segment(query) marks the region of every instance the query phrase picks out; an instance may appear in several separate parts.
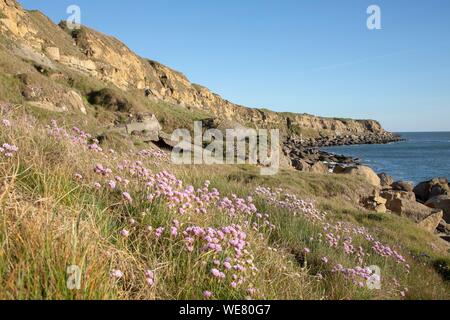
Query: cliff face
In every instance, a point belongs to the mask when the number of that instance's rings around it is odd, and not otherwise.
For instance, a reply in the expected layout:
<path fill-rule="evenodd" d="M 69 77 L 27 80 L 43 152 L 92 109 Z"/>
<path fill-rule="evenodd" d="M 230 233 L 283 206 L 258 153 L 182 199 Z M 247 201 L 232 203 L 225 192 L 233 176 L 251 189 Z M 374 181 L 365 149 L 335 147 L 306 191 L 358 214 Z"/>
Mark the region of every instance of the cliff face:
<path fill-rule="evenodd" d="M 191 110 L 201 110 L 229 123 L 236 123 L 259 128 L 279 128 L 286 136 L 319 138 L 352 135 L 356 136 L 367 135 L 388 135 L 377 121 L 369 120 L 348 120 L 323 118 L 305 114 L 296 114 L 278 113 L 266 110 L 246 108 L 223 99 L 206 88 L 192 83 L 181 73 L 173 70 L 157 62 L 139 57 L 122 43 L 116 39 L 85 27 L 76 31 L 67 30 L 64 23 L 57 26 L 41 13 L 35 11 L 27 12 L 14 0 L 0 0 L 0 30 L 5 39 L 14 40 L 9 45 L 10 50 L 23 59 L 30 60 L 51 69 L 68 68 L 108 84 L 112 84 L 122 90 L 135 92 L 155 101 L 162 101 L 184 107 Z"/>

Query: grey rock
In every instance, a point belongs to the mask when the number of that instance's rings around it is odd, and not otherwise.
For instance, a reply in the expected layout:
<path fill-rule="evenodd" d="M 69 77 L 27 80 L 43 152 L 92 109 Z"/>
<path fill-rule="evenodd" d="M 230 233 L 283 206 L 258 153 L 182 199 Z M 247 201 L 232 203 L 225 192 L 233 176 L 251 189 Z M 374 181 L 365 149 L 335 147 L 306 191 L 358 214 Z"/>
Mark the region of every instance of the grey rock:
<path fill-rule="evenodd" d="M 396 182 L 395 182 L 391 185 L 393 190 L 404 191 L 408 192 L 412 192 L 414 188 L 414 185 L 410 182 L 402 181 L 398 181 Z"/>
<path fill-rule="evenodd" d="M 378 175 L 381 181 L 381 186 L 383 187 L 387 187 L 391 186 L 394 182 L 394 181 L 392 177 L 385 173 L 380 173 Z"/>

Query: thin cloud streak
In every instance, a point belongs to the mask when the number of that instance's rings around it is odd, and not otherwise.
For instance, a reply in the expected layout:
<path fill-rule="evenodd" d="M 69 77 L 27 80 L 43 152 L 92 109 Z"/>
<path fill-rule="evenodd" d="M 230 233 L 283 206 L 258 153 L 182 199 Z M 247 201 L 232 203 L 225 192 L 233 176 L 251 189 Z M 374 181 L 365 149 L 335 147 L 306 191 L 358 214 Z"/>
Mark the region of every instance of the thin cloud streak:
<path fill-rule="evenodd" d="M 327 71 L 342 68 L 344 68 L 355 65 L 362 64 L 373 61 L 380 60 L 396 56 L 403 55 L 411 52 L 409 51 L 402 51 L 400 52 L 396 52 L 388 54 L 370 57 L 360 59 L 348 62 L 341 63 L 332 65 L 324 66 L 314 69 L 317 71 Z"/>

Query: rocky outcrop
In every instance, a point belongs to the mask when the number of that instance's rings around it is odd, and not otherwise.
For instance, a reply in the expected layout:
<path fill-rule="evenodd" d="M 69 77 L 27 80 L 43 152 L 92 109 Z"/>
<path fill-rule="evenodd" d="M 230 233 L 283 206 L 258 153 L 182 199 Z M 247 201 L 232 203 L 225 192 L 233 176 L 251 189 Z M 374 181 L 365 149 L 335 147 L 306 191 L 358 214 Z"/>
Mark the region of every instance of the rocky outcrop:
<path fill-rule="evenodd" d="M 439 209 L 443 210 L 444 214 L 444 220 L 448 223 L 450 223 L 450 196 L 448 195 L 439 195 L 441 196 L 434 197 L 428 200 L 426 203 L 427 206 L 432 208 Z"/>
<path fill-rule="evenodd" d="M 162 128 L 156 117 L 152 114 L 153 115 L 146 115 L 140 116 L 137 120 L 126 125 L 126 130 L 128 134 L 133 135 L 137 135 L 145 137 L 146 141 L 159 141 L 159 134 Z"/>
<path fill-rule="evenodd" d="M 353 134 L 339 134 L 340 130 L 335 136 L 331 135 L 325 136 L 315 137 L 303 140 L 302 145 L 306 147 L 323 147 L 338 146 L 347 145 L 370 144 L 385 144 L 393 142 L 397 142 L 402 141 L 401 137 L 391 133 L 384 131 L 378 123 L 375 124 L 368 120 L 365 120 L 368 121 L 366 124 L 369 129 L 365 131 L 360 131 Z M 337 121 L 343 121 L 341 120 L 334 120 Z M 372 129 L 377 128 L 374 130 Z"/>
<path fill-rule="evenodd" d="M 439 232 L 444 240 L 450 240 L 449 236 L 450 232 L 447 232 L 447 223 L 450 219 L 450 197 L 446 193 L 448 182 L 446 178 L 438 178 L 423 182 L 414 187 L 413 183 L 402 181 L 393 182 L 392 178 L 385 174 L 380 174 L 381 184 L 382 189 L 379 195 L 385 202 L 386 209 L 389 211 L 405 217 L 415 222 L 420 226 L 430 232 Z M 368 200 L 373 200 L 374 204 L 369 201 L 363 204 L 367 208 L 374 211 L 383 212 L 376 209 L 376 204 L 384 203 L 375 197 L 369 197 Z M 441 194 L 437 196 L 433 195 Z"/>
<path fill-rule="evenodd" d="M 387 204 L 387 200 L 378 194 L 378 190 L 375 190 L 373 195 L 368 197 L 363 197 L 361 203 L 362 206 L 369 210 L 374 211 L 378 213 L 386 213 L 387 209 L 386 204 Z"/>
<path fill-rule="evenodd" d="M 357 160 L 350 157 L 339 155 L 332 154 L 318 149 L 319 148 L 306 148 L 299 145 L 291 144 L 290 139 L 283 145 L 283 152 L 286 156 L 290 158 L 292 162 L 292 166 L 298 170 L 303 171 L 307 171 L 313 166 L 318 163 L 325 164 L 327 167 L 327 171 L 334 168 L 338 164 L 345 166 L 358 164 Z"/>
<path fill-rule="evenodd" d="M 413 183 L 405 181 L 396 181 L 398 182 L 394 182 L 391 186 L 392 189 L 397 191 L 412 192 L 413 192 L 414 187 Z"/>
<path fill-rule="evenodd" d="M 439 211 L 432 214 L 421 221 L 417 224 L 429 232 L 434 233 L 440 223 L 443 216 L 443 211 Z"/>
<path fill-rule="evenodd" d="M 129 120 L 127 124 L 119 125 L 111 130 L 124 134 L 138 136 L 145 142 L 158 142 L 161 137 L 161 131 L 162 127 L 156 117 L 152 114 L 138 114 Z"/>
<path fill-rule="evenodd" d="M 387 207 L 391 211 L 400 215 L 408 218 L 418 223 L 422 221 L 426 218 L 435 213 L 439 211 L 442 215 L 442 210 L 435 210 L 428 207 L 415 201 L 410 200 L 398 198 L 391 201 Z"/>
<path fill-rule="evenodd" d="M 380 179 L 380 183 L 382 187 L 390 187 L 394 182 L 393 178 L 385 173 L 380 173 L 378 175 Z"/>
<path fill-rule="evenodd" d="M 395 200 L 396 199 L 403 199 L 412 201 L 416 201 L 416 198 L 414 192 L 400 191 L 388 189 L 383 189 L 380 194 L 381 196 L 387 200 L 388 207 L 389 205 L 390 207 L 390 202 Z"/>
<path fill-rule="evenodd" d="M 429 181 L 422 182 L 417 185 L 413 190 L 418 200 L 425 203 L 430 199 L 437 196 L 444 195 L 450 195 L 450 189 L 448 179 L 443 177 L 439 177 L 441 178 L 436 178 Z"/>
<path fill-rule="evenodd" d="M 345 168 L 342 172 L 338 171 L 334 171 L 337 173 L 342 174 L 346 174 L 363 177 L 369 183 L 373 186 L 378 187 L 380 186 L 380 179 L 376 173 L 369 167 L 361 165 L 358 166 Z"/>
<path fill-rule="evenodd" d="M 329 167 L 325 164 L 323 162 L 319 161 L 314 164 L 309 168 L 309 172 L 322 174 L 326 174 L 329 173 Z"/>

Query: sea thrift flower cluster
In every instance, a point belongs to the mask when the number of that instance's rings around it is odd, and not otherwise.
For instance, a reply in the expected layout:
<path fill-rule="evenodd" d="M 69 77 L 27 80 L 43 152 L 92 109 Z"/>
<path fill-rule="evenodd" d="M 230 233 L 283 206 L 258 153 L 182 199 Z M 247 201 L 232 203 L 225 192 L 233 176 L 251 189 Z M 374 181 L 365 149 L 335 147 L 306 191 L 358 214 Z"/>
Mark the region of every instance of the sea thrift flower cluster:
<path fill-rule="evenodd" d="M 313 221 L 326 221 L 326 213 L 321 212 L 315 208 L 314 203 L 298 199 L 296 195 L 287 193 L 280 188 L 273 190 L 271 188 L 263 187 L 257 187 L 255 191 L 256 195 L 258 195 L 264 198 L 271 204 L 278 207 L 286 209 L 292 212 L 294 216 L 300 215 L 304 216 Z"/>
<path fill-rule="evenodd" d="M 169 158 L 170 158 L 168 154 L 159 149 L 146 149 L 138 152 L 138 156 L 142 157 L 143 158 L 154 158 L 160 160 L 169 160 Z"/>
<path fill-rule="evenodd" d="M 131 196 L 128 192 L 123 192 L 122 195 L 125 200 L 126 201 L 131 204 L 133 201 L 133 200 Z"/>
<path fill-rule="evenodd" d="M 72 128 L 72 133 L 67 132 L 64 128 L 59 127 L 56 121 L 52 120 L 49 126 L 47 126 L 47 130 L 49 135 L 62 140 L 68 140 L 74 144 L 78 145 L 82 145 L 86 147 L 90 150 L 99 153 L 104 151 L 99 145 L 100 142 L 89 134 L 80 129 L 76 127 Z"/>
<path fill-rule="evenodd" d="M 110 274 L 111 277 L 115 279 L 120 279 L 124 276 L 123 275 L 122 271 L 117 269 L 113 269 Z"/>
<path fill-rule="evenodd" d="M 108 168 L 103 166 L 102 164 L 96 164 L 94 170 L 95 173 L 105 176 L 107 176 L 112 173 L 112 170 Z"/>
<path fill-rule="evenodd" d="M 121 235 L 122 236 L 126 238 L 129 237 L 130 233 L 128 230 L 124 229 L 123 230 L 122 229 L 120 233 Z"/>
<path fill-rule="evenodd" d="M 369 280 L 372 276 L 372 270 L 368 268 L 362 268 L 358 266 L 354 268 L 344 268 L 342 265 L 338 264 L 332 269 L 333 274 L 334 273 L 341 273 L 345 277 L 350 280 L 356 285 L 362 287 L 366 285 L 368 279 Z"/>
<path fill-rule="evenodd" d="M 7 143 L 4 143 L 4 144 L 0 146 L 0 155 L 2 155 L 8 158 L 10 158 L 14 156 L 18 151 L 18 147 L 14 145 L 11 145 Z"/>
<path fill-rule="evenodd" d="M 154 272 L 150 270 L 146 270 L 144 274 L 146 279 L 146 283 L 150 286 L 153 286 L 155 282 L 155 279 Z"/>
<path fill-rule="evenodd" d="M 248 234 L 244 231 L 246 227 L 239 225 L 232 225 L 220 228 L 204 228 L 197 226 L 189 226 L 182 232 L 182 236 L 185 247 L 188 252 L 193 252 L 196 248 L 201 252 L 210 253 L 204 257 L 209 257 L 210 273 L 211 277 L 218 281 L 227 283 L 233 289 L 239 289 L 250 283 L 251 278 L 259 272 L 253 261 L 253 256 L 250 251 L 249 244 L 247 241 Z"/>
<path fill-rule="evenodd" d="M 251 281 L 258 273 L 248 240 L 249 234 L 268 235 L 262 231 L 272 231 L 275 227 L 270 221 L 270 216 L 258 210 L 252 197 L 240 197 L 234 194 L 226 196 L 221 194 L 217 189 L 210 187 L 211 183 L 207 181 L 200 187 L 187 186 L 171 172 L 163 171 L 156 173 L 145 167 L 142 161 L 149 160 L 166 161 L 168 156 L 162 151 L 148 149 L 137 152 L 138 161 L 123 160 L 110 168 L 98 162 L 93 168 L 98 181 L 90 183 L 94 190 L 117 191 L 113 194 L 121 195 L 122 205 L 133 206 L 142 206 L 163 205 L 173 214 L 178 215 L 176 219 L 158 226 L 143 226 L 133 218 L 127 219 L 131 232 L 138 232 L 143 227 L 152 244 L 167 242 L 179 245 L 188 255 L 196 255 L 200 258 L 205 274 L 211 277 L 211 281 L 220 283 L 253 297 L 258 293 Z M 334 265 L 329 257 L 323 257 L 319 260 L 325 265 L 333 266 L 332 272 L 341 274 L 355 284 L 359 286 L 371 276 L 370 269 L 361 266 L 367 265 L 366 257 L 375 254 L 394 260 L 409 269 L 404 259 L 398 252 L 376 240 L 365 228 L 344 222 L 334 222 L 312 202 L 299 199 L 296 195 L 288 193 L 279 188 L 275 189 L 257 187 L 254 195 L 263 198 L 271 205 L 288 210 L 295 216 L 301 216 L 321 228 L 321 232 L 309 240 L 308 247 L 304 247 L 302 253 L 305 257 L 314 253 L 313 242 L 319 241 L 352 258 L 358 266 L 346 267 L 338 264 Z M 53 122 L 48 131 L 54 137 L 68 140 L 75 144 L 85 146 L 87 150 L 97 153 L 115 155 L 113 151 L 103 153 L 98 141 L 78 128 L 74 128 L 70 134 Z M 206 216 L 214 211 L 220 211 L 235 224 L 223 227 L 205 227 L 182 223 L 190 220 L 194 216 Z M 153 271 L 148 270 L 144 272 L 146 283 L 152 287 L 155 283 Z M 112 270 L 111 277 L 118 279 L 123 277 L 121 270 Z M 119 234 L 126 242 L 131 233 L 124 228 Z M 203 293 L 204 298 L 208 299 L 214 296 L 214 292 L 206 289 Z M 360 245 L 361 241 L 367 241 L 369 245 L 363 247 L 370 248 L 368 252 Z M 76 173 L 75 178 L 80 181 L 84 178 Z"/>
<path fill-rule="evenodd" d="M 218 209 L 233 218 L 239 217 L 245 219 L 244 224 L 257 231 L 262 228 L 273 229 L 274 225 L 270 223 L 269 216 L 258 211 L 253 202 L 252 197 L 242 198 L 232 194 L 230 198 L 221 196 L 218 190 L 214 188 L 210 188 L 210 182 L 207 180 L 201 188 L 196 189 L 192 186 L 184 187 L 183 181 L 179 180 L 176 176 L 166 170 L 155 174 L 143 165 L 142 161 L 130 161 L 126 160 L 119 163 L 116 169 L 118 172 L 113 174 L 113 170 L 106 167 L 101 164 L 97 164 L 94 169 L 97 174 L 109 180 L 97 182 L 98 184 L 107 186 L 111 189 L 115 189 L 119 187 L 126 188 L 131 180 L 139 185 L 145 193 L 148 204 L 151 204 L 159 199 L 163 201 L 168 208 L 175 211 L 182 216 L 190 214 L 207 214 L 210 207 Z M 127 191 L 122 193 L 124 200 L 131 204 L 133 201 L 134 196 Z M 172 233 L 177 233 L 172 227 Z"/>
<path fill-rule="evenodd" d="M 386 257 L 393 257 L 399 263 L 405 263 L 406 261 L 404 257 L 394 250 L 389 247 L 384 245 L 377 241 L 375 241 L 373 246 L 372 249 L 381 256 Z"/>
<path fill-rule="evenodd" d="M 2 119 L 2 125 L 5 127 L 11 127 L 11 122 L 7 119 Z"/>
<path fill-rule="evenodd" d="M 281 189 L 275 189 L 273 192 L 270 188 L 258 187 L 255 193 L 273 205 L 287 209 L 295 215 L 301 215 L 322 228 L 323 232 L 319 234 L 319 241 L 324 241 L 324 243 L 335 250 L 341 250 L 344 254 L 355 258 L 355 261 L 360 265 L 352 268 L 346 268 L 339 264 L 334 267 L 332 271 L 341 273 L 355 284 L 360 286 L 362 280 L 367 280 L 371 274 L 369 269 L 360 267 L 366 264 L 364 259 L 373 253 L 385 257 L 393 259 L 398 263 L 404 264 L 407 273 L 409 270 L 409 266 L 406 262 L 405 258 L 396 251 L 388 246 L 383 244 L 375 239 L 366 228 L 358 226 L 345 222 L 332 222 L 328 219 L 326 213 L 322 213 L 316 209 L 313 203 L 308 203 L 299 199 L 294 195 L 286 193 Z M 366 252 L 362 246 L 355 246 L 354 241 L 355 236 L 363 240 L 369 242 L 372 252 Z M 330 261 L 327 257 L 323 257 L 320 262 L 327 265 Z M 303 254 L 309 254 L 309 249 L 305 248 Z"/>

